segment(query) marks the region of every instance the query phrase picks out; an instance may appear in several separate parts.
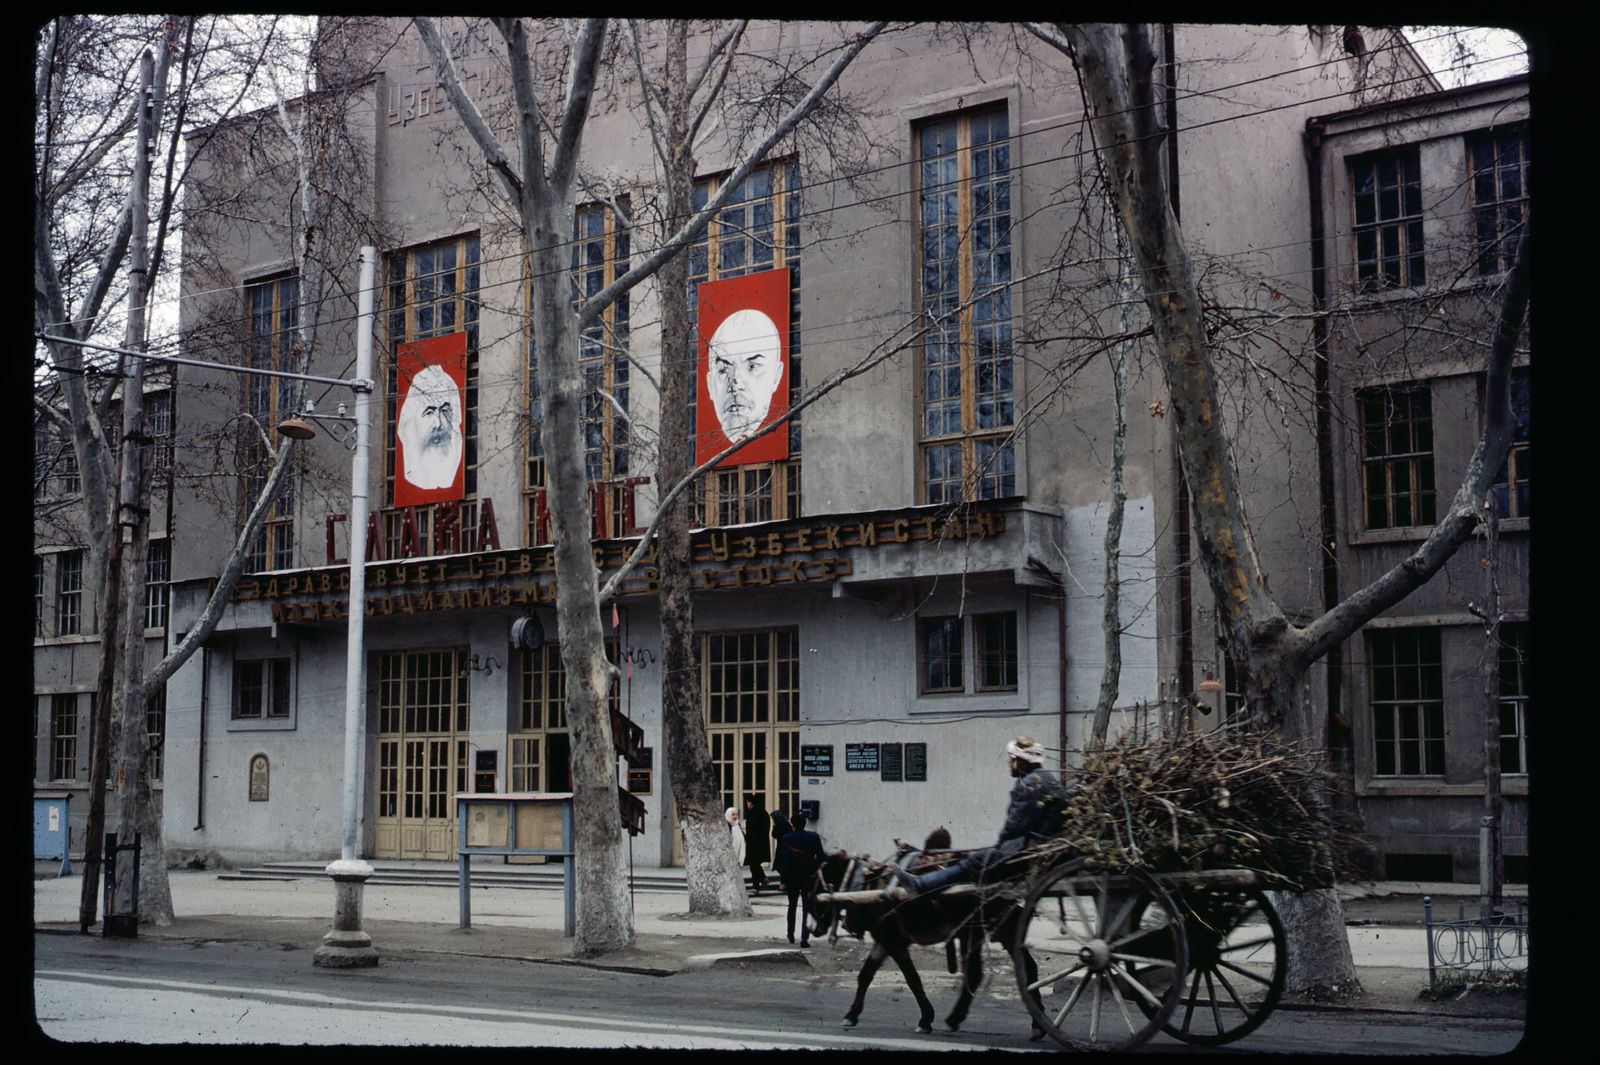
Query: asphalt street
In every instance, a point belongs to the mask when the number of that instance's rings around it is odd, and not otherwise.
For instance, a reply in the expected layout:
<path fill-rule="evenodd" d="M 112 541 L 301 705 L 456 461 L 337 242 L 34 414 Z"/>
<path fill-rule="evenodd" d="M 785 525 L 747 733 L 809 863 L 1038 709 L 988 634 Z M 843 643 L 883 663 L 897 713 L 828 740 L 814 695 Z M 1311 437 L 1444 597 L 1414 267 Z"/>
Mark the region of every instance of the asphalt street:
<path fill-rule="evenodd" d="M 991 950 L 988 977 L 961 1035 L 933 1037 L 911 1034 L 916 1012 L 903 977 L 891 964 L 878 973 L 859 1029 L 838 1027 L 868 945 L 845 937 L 802 952 L 785 941 L 783 896 L 759 895 L 751 919 L 690 918 L 680 889 L 635 892 L 636 948 L 579 965 L 561 931 L 561 892 L 550 888 L 473 888 L 471 929 L 460 928 L 458 889 L 370 884 L 365 891 L 365 924 L 382 958 L 377 969 L 340 973 L 314 968 L 310 958 L 332 921 L 332 885 L 314 880 L 242 881 L 221 879 L 216 871 L 172 871 L 175 923 L 164 928 L 145 924 L 133 941 L 77 935 L 78 875 L 34 881 L 34 1007 L 40 1032 L 63 1043 L 129 1039 L 137 1042 L 492 1045 L 1035 1050 L 1006 955 Z M 1363 993 L 1356 1001 L 1284 1004 L 1246 1043 L 1257 1051 L 1325 1050 L 1356 1039 L 1368 1053 L 1498 1053 L 1515 1047 L 1523 1029 L 1521 997 L 1439 1003 L 1416 997 L 1428 981 L 1419 902 L 1413 897 L 1368 892 L 1345 903 Z M 957 987 L 939 949 L 924 948 L 916 961 L 942 1018 Z"/>

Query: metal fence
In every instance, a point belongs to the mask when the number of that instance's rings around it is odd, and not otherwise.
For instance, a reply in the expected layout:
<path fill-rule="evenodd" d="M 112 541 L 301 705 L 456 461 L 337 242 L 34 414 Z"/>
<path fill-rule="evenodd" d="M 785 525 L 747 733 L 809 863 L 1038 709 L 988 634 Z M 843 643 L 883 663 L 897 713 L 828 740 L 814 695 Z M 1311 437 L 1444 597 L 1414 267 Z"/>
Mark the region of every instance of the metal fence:
<path fill-rule="evenodd" d="M 1526 971 L 1528 951 L 1528 919 L 1525 901 L 1519 901 L 1516 913 L 1493 914 L 1489 916 L 1465 917 L 1465 903 L 1459 903 L 1457 920 L 1437 921 L 1434 917 L 1431 897 L 1423 898 L 1430 987 L 1435 987 L 1439 970 Z"/>

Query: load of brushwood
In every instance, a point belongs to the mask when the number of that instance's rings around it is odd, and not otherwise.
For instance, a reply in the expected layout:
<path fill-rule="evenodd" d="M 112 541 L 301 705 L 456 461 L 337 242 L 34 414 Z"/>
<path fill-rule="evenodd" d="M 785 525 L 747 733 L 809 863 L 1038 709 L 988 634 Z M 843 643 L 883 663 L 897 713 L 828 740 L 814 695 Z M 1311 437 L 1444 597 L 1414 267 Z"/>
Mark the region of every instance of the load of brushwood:
<path fill-rule="evenodd" d="M 1341 839 L 1319 794 L 1323 787 L 1320 762 L 1314 756 L 1264 733 L 1184 733 L 1172 736 L 1128 732 L 1110 747 L 1086 752 L 1081 768 L 1063 781 L 1070 793 L 1063 826 L 1054 838 L 1029 853 L 1038 869 L 1070 856 L 1089 858 L 1094 867 L 1115 871 L 1134 868 L 1160 873 L 1221 869 L 1254 870 L 1268 886 L 1287 889 L 1327 887 L 1340 872 Z"/>

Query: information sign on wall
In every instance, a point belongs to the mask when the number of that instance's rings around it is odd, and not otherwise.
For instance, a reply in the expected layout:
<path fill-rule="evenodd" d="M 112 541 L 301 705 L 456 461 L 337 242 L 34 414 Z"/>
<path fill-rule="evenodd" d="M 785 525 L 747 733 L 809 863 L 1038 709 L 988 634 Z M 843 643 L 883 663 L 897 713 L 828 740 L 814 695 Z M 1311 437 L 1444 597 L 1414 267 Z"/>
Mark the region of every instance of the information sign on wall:
<path fill-rule="evenodd" d="M 875 743 L 852 743 L 846 745 L 846 771 L 877 771 L 879 767 L 879 745 Z"/>
<path fill-rule="evenodd" d="M 801 776 L 833 776 L 833 745 L 801 745 Z"/>
<path fill-rule="evenodd" d="M 909 781 L 925 781 L 927 777 L 927 743 L 905 743 L 904 780 Z"/>
<path fill-rule="evenodd" d="M 903 777 L 903 745 L 899 743 L 883 743 L 880 748 L 880 758 L 881 780 L 886 781 L 901 781 Z"/>

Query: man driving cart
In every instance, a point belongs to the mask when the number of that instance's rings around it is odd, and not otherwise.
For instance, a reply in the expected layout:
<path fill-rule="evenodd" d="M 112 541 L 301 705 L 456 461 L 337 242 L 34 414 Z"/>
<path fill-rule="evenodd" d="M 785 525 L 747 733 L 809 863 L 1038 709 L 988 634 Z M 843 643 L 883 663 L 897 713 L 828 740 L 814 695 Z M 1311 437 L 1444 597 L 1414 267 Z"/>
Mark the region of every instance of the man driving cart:
<path fill-rule="evenodd" d="M 1068 792 L 1052 773 L 1043 768 L 1045 749 L 1030 737 L 1021 736 L 1007 744 L 1006 751 L 1011 772 L 1016 781 L 1011 793 L 1006 818 L 995 846 L 969 852 L 961 861 L 940 869 L 919 875 L 905 871 L 916 855 L 908 855 L 895 872 L 899 884 L 913 894 L 921 894 L 956 883 L 981 881 L 1000 864 L 1032 843 L 1050 838 L 1059 830 L 1064 819 Z"/>

